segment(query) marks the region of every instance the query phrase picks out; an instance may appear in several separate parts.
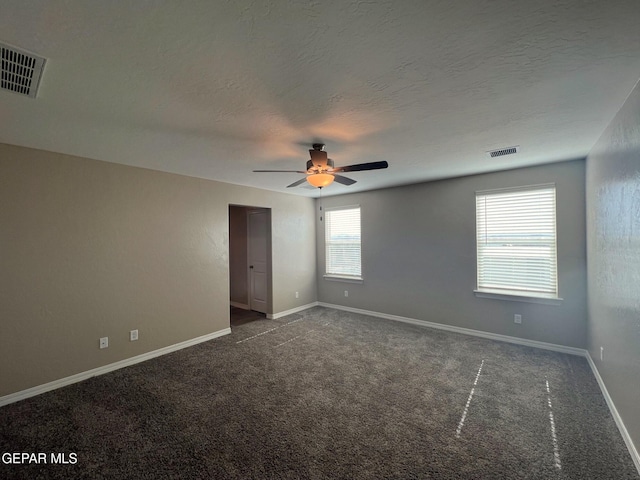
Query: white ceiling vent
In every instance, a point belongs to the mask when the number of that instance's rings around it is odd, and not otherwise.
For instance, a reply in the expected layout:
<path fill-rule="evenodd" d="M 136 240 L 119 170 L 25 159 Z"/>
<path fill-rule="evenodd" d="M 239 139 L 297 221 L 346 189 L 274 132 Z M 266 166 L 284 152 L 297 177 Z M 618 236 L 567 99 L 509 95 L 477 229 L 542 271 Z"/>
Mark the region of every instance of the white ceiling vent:
<path fill-rule="evenodd" d="M 0 43 L 1 72 L 0 85 L 0 89 L 7 90 L 34 98 L 36 97 L 38 88 L 46 59 L 4 44 Z"/>
<path fill-rule="evenodd" d="M 515 154 L 520 152 L 520 146 L 512 146 L 514 147 L 509 147 L 496 150 L 494 150 L 487 152 L 491 158 L 502 156 Z"/>

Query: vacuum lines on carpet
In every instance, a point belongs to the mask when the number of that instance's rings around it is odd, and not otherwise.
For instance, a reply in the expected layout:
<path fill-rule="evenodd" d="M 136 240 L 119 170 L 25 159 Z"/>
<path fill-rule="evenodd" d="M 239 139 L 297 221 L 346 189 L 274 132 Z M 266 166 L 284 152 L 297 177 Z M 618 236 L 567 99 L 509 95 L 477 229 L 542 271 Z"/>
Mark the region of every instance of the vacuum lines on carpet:
<path fill-rule="evenodd" d="M 462 429 L 466 418 L 468 413 L 469 407 L 471 403 L 482 369 L 484 365 L 484 361 L 483 359 L 479 368 L 472 387 L 470 394 L 468 398 L 462 415 L 456 431 L 456 437 L 459 438 Z"/>

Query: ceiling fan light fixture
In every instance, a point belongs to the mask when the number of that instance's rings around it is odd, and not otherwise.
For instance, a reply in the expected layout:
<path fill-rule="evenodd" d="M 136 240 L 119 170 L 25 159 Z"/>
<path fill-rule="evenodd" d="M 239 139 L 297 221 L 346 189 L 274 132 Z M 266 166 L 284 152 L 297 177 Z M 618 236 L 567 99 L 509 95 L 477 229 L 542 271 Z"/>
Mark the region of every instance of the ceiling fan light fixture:
<path fill-rule="evenodd" d="M 324 173 L 317 173 L 315 174 L 311 174 L 306 177 L 307 182 L 313 186 L 317 188 L 322 188 L 327 186 L 331 184 L 334 180 L 334 176 L 330 174 Z"/>

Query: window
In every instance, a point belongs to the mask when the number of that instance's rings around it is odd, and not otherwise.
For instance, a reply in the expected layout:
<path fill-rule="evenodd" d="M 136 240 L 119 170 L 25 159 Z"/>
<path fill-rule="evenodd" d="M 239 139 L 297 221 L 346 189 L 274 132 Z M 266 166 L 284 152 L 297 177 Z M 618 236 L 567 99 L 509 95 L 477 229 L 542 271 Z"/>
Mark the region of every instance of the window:
<path fill-rule="evenodd" d="M 511 189 L 476 192 L 477 262 L 477 292 L 482 292 L 526 297 L 557 298 L 556 225 L 556 212 L 555 185 L 544 185 Z"/>
<path fill-rule="evenodd" d="M 331 208 L 325 211 L 325 237 L 326 259 L 326 276 L 357 280 L 361 280 L 361 233 L 360 210 L 359 206 Z"/>

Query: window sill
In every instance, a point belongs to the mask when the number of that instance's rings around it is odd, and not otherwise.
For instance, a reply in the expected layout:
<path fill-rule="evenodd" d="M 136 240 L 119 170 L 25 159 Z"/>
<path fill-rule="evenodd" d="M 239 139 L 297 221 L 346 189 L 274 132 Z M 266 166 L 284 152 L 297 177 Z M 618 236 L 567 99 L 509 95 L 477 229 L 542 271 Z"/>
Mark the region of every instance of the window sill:
<path fill-rule="evenodd" d="M 564 299 L 547 294 L 538 294 L 529 292 L 520 294 L 505 290 L 493 289 L 478 289 L 474 291 L 475 296 L 481 298 L 488 298 L 509 301 L 523 302 L 550 305 L 561 305 Z"/>
<path fill-rule="evenodd" d="M 326 274 L 322 276 L 326 279 L 324 280 L 335 281 L 350 283 L 355 283 L 362 284 L 363 282 L 363 278 L 361 277 L 351 277 L 347 276 L 331 275 Z"/>

